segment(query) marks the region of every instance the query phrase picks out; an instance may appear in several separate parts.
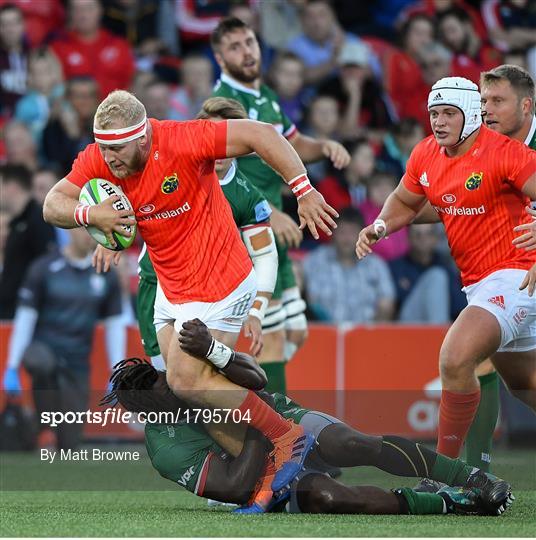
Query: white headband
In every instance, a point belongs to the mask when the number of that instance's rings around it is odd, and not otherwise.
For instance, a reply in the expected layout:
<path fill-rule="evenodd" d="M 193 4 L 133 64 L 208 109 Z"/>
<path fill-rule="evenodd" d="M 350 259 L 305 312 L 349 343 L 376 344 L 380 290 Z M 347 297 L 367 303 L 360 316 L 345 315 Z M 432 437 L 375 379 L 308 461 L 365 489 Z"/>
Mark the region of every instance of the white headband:
<path fill-rule="evenodd" d="M 123 128 L 101 129 L 97 129 L 94 124 L 93 130 L 96 143 L 107 145 L 119 145 L 136 139 L 145 135 L 147 130 L 147 118 L 144 114 L 144 118 L 138 123 L 132 126 Z"/>

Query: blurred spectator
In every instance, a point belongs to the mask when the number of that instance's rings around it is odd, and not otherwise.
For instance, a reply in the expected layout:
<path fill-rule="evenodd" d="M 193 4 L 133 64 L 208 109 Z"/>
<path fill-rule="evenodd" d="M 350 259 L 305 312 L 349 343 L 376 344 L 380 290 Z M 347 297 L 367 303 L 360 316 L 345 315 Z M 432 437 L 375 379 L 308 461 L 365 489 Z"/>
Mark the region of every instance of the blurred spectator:
<path fill-rule="evenodd" d="M 11 319 L 14 314 L 18 290 L 28 267 L 35 259 L 51 250 L 55 245 L 55 233 L 53 227 L 43 221 L 42 208 L 32 197 L 32 184 L 30 171 L 22 165 L 6 165 L 0 168 L 0 210 L 8 215 L 9 223 L 5 251 L 3 270 L 0 279 L 0 319 Z"/>
<path fill-rule="evenodd" d="M 43 149 L 48 163 L 58 168 L 65 175 L 70 169 L 72 163 L 80 151 L 84 149 L 87 145 L 94 142 L 93 135 L 93 118 L 98 105 L 98 88 L 95 80 L 89 77 L 77 77 L 67 81 L 65 99 L 58 103 L 57 112 L 50 119 L 43 133 Z"/>
<path fill-rule="evenodd" d="M 197 53 L 192 53 L 184 58 L 181 67 L 181 84 L 173 93 L 171 99 L 171 104 L 173 111 L 173 116 L 178 120 L 189 120 L 195 118 L 200 109 L 202 104 L 212 93 L 214 78 L 213 66 L 210 60 L 206 57 Z"/>
<path fill-rule="evenodd" d="M 300 12 L 307 0 L 271 0 L 267 2 L 259 2 L 260 22 L 260 33 L 263 37 L 267 45 L 277 49 L 286 49 L 289 41 L 301 34 L 301 30 Z"/>
<path fill-rule="evenodd" d="M 351 322 L 359 324 L 391 320 L 394 311 L 395 299 L 395 290 L 387 264 L 374 254 L 358 262 L 355 253 L 355 245 L 359 232 L 364 226 L 363 217 L 358 210 L 351 208 L 341 210 L 337 228 L 333 234 L 333 240 L 331 244 L 318 247 L 304 259 L 303 267 L 308 302 L 313 312 L 318 305 L 323 313 L 329 314 L 332 323 Z M 362 264 L 369 259 L 368 264 Z"/>
<path fill-rule="evenodd" d="M 438 231 L 435 225 L 429 224 L 411 225 L 408 232 L 409 246 L 409 252 L 404 256 L 391 261 L 389 265 L 397 291 L 398 319 L 402 322 L 410 323 L 443 324 L 450 322 L 449 274 L 436 250 L 438 245 L 439 239 Z"/>
<path fill-rule="evenodd" d="M 370 67 L 371 63 L 371 51 L 365 43 L 359 42 L 348 42 L 343 45 L 338 60 L 340 70 L 338 75 L 319 85 L 319 93 L 329 94 L 337 97 L 343 109 L 341 117 L 340 133 L 345 138 L 353 138 L 363 134 L 363 128 L 366 128 L 367 136 L 372 139 L 383 135 L 383 131 L 392 123 L 392 118 L 383 89 L 374 76 Z"/>
<path fill-rule="evenodd" d="M 505 52 L 512 51 L 526 51 L 536 46 L 536 6 L 533 0 L 484 0 L 481 8 L 484 21 L 491 41 L 498 49 Z"/>
<path fill-rule="evenodd" d="M 150 71 L 137 71 L 134 75 L 130 89 L 130 91 L 134 94 L 142 101 L 144 93 L 146 87 L 152 82 L 157 80 L 158 78 L 154 72 Z"/>
<path fill-rule="evenodd" d="M 42 207 L 46 196 L 50 190 L 60 179 L 58 173 L 54 170 L 50 168 L 40 168 L 32 175 L 32 194 L 35 201 Z M 57 245 L 62 249 L 69 241 L 69 233 L 67 229 L 63 229 L 58 227 L 54 227 Z"/>
<path fill-rule="evenodd" d="M 391 174 L 383 172 L 377 172 L 373 174 L 368 183 L 368 199 L 360 205 L 359 208 L 363 215 L 366 224 L 372 223 L 378 216 L 387 198 L 394 190 L 398 183 L 398 179 Z M 378 243 L 373 246 L 373 251 L 384 260 L 389 261 L 404 255 L 408 252 L 408 246 L 407 229 L 404 228 Z"/>
<path fill-rule="evenodd" d="M 416 2 L 409 2 L 409 5 L 400 13 L 397 23 L 402 24 L 412 17 L 418 14 L 422 14 L 432 18 L 436 18 L 446 11 L 456 7 L 463 10 L 470 18 L 473 26 L 475 30 L 481 38 L 485 39 L 487 35 L 485 26 L 479 11 L 466 0 L 421 0 Z"/>
<path fill-rule="evenodd" d="M 339 140 L 338 131 L 341 119 L 338 102 L 334 97 L 327 95 L 318 95 L 312 100 L 308 111 L 307 124 L 304 130 L 305 134 L 316 139 L 332 139 Z M 307 164 L 307 169 L 310 180 L 317 182 L 325 176 L 328 169 L 328 162 L 324 160 Z"/>
<path fill-rule="evenodd" d="M 147 112 L 147 116 L 159 120 L 173 119 L 174 120 L 178 119 L 171 107 L 171 89 L 169 84 L 163 81 L 157 79 L 149 82 L 145 87 L 139 97 L 145 106 Z"/>
<path fill-rule="evenodd" d="M 387 53 L 384 62 L 384 86 L 393 103 L 399 118 L 415 118 L 424 126 L 427 133 L 431 133 L 426 105 L 428 94 L 431 87 L 424 81 L 422 71 L 418 63 L 420 59 L 419 54 L 422 49 L 433 40 L 434 30 L 432 20 L 424 15 L 417 15 L 405 22 L 400 32 L 400 41 L 402 50 Z"/>
<path fill-rule="evenodd" d="M 451 67 L 451 75 L 464 77 L 478 84 L 481 72 L 491 69 L 502 62 L 502 57 L 498 50 L 488 45 L 484 44 L 475 31 L 470 16 L 460 8 L 454 8 L 442 12 L 438 20 L 438 32 L 441 40 L 454 54 Z"/>
<path fill-rule="evenodd" d="M 25 30 L 23 15 L 21 10 L 12 4 L 0 5 L 0 115 L 8 117 L 12 114 L 15 104 L 26 92 L 27 76 L 27 60 L 29 48 L 24 36 Z"/>
<path fill-rule="evenodd" d="M 115 270 L 102 274 L 97 274 L 91 265 L 91 258 L 95 243 L 83 228 L 69 230 L 70 243 L 60 252 L 43 256 L 36 260 L 29 269 L 19 293 L 17 309 L 9 346 L 7 367 L 3 378 L 3 390 L 12 394 L 20 393 L 21 389 L 18 373 L 21 362 L 31 377 L 35 406 L 39 418 L 41 411 L 79 412 L 87 410 L 89 403 L 89 362 L 94 330 L 98 321 L 104 319 L 106 326 L 106 343 L 110 367 L 125 357 L 126 329 L 122 318 L 120 285 Z M 56 430 L 58 449 L 77 448 L 82 437 L 83 423 L 62 423 Z M 41 434 L 41 444 L 45 435 L 52 435 L 43 430 Z"/>
<path fill-rule="evenodd" d="M 65 78 L 69 79 L 81 76 L 90 76 L 97 81 L 101 97 L 105 97 L 110 92 L 115 89 L 128 89 L 134 72 L 134 64 L 132 52 L 129 45 L 124 39 L 115 36 L 101 27 L 101 21 L 102 9 L 99 0 L 69 0 L 68 5 L 69 29 L 60 37 L 52 42 L 52 48 L 61 61 Z"/>
<path fill-rule="evenodd" d="M 281 108 L 290 119 L 297 125 L 301 127 L 301 123 L 303 116 L 303 99 L 304 75 L 304 65 L 301 59 L 293 53 L 287 51 L 279 54 L 271 66 L 270 81 L 279 98 L 278 102 Z"/>
<path fill-rule="evenodd" d="M 393 174 L 396 178 L 400 179 L 403 175 L 405 171 L 408 158 L 416 144 L 424 138 L 424 130 L 418 121 L 411 118 L 407 118 L 392 126 L 388 134 L 385 136 L 382 149 L 378 159 L 380 168 Z"/>
<path fill-rule="evenodd" d="M 210 35 L 219 22 L 221 18 L 228 15 L 229 7 L 229 2 L 221 1 L 209 2 L 201 0 L 175 0 L 175 15 L 180 34 L 181 46 L 190 51 L 209 42 Z"/>
<path fill-rule="evenodd" d="M 55 101 L 63 95 L 62 74 L 61 67 L 55 55 L 46 49 L 42 48 L 31 52 L 28 65 L 28 86 L 29 92 L 17 102 L 15 110 L 15 119 L 23 123 L 29 128 L 36 143 L 40 149 L 42 140 L 42 134 L 48 120 Z"/>
<path fill-rule="evenodd" d="M 348 167 L 342 171 L 338 171 L 334 169 L 318 183 L 317 188 L 324 197 L 327 203 L 338 211 L 350 206 L 356 207 L 365 201 L 367 189 L 367 184 L 375 168 L 375 158 L 373 149 L 368 140 L 364 138 L 360 138 L 346 147 L 351 155 L 351 161 Z"/>
<path fill-rule="evenodd" d="M 6 246 L 7 242 L 9 227 L 9 223 L 10 219 L 9 214 L 0 204 L 0 276 L 2 272 L 4 267 Z"/>
<path fill-rule="evenodd" d="M 344 43 L 360 43 L 359 38 L 353 34 L 345 33 L 339 24 L 332 8 L 327 0 L 309 0 L 303 9 L 301 18 L 303 30 L 302 34 L 289 41 L 287 48 L 300 57 L 306 66 L 305 73 L 306 84 L 315 84 L 327 77 L 335 74 L 339 64 L 339 56 Z"/>
<path fill-rule="evenodd" d="M 419 62 L 421 68 L 423 79 L 429 89 L 440 79 L 446 77 L 451 76 L 452 72 L 451 66 L 452 66 L 453 53 L 440 43 L 434 41 L 428 43 L 421 48 L 418 54 Z M 429 124 L 428 118 L 426 123 Z"/>
<path fill-rule="evenodd" d="M 31 47 L 37 47 L 43 44 L 59 29 L 63 27 L 65 18 L 65 12 L 62 0 L 38 0 L 34 1 L 24 0 L 0 0 L 0 6 L 8 4 L 14 5 L 21 10 L 24 18 L 25 34 Z"/>
<path fill-rule="evenodd" d="M 12 121 L 4 126 L 4 138 L 6 153 L 6 163 L 10 165 L 22 165 L 33 171 L 38 167 L 38 161 L 37 146 L 28 127 L 23 123 L 16 121 Z"/>

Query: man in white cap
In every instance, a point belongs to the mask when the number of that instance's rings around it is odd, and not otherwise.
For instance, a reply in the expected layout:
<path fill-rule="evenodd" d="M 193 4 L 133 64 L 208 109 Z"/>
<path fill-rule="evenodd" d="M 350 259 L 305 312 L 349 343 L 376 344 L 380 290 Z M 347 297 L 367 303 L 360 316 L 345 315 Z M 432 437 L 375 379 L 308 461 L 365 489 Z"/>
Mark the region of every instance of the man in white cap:
<path fill-rule="evenodd" d="M 433 134 L 417 145 L 410 156 L 405 174 L 396 190 L 389 197 L 375 222 L 361 231 L 355 248 L 359 260 L 370 253 L 373 244 L 410 223 L 428 199 L 438 213 L 444 225 L 454 259 L 460 270 L 468 304 L 451 327 L 442 345 L 439 362 L 442 387 L 438 434 L 438 452 L 454 457 L 458 455 L 479 404 L 480 390 L 474 370 L 478 363 L 489 357 L 514 394 L 536 410 L 536 298 L 533 294 L 536 286 L 536 252 L 517 249 L 512 243 L 516 235 L 513 228 L 532 219 L 525 211 L 528 201 L 536 197 L 536 154 L 520 143 L 481 125 L 481 97 L 477 86 L 469 80 L 451 76 L 436 82 L 429 95 L 428 106 Z"/>

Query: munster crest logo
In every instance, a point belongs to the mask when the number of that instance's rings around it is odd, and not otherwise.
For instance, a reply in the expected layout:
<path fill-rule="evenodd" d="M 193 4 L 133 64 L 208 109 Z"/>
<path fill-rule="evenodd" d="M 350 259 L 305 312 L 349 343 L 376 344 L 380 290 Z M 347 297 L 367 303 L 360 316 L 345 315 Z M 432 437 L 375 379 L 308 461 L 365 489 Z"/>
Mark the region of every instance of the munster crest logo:
<path fill-rule="evenodd" d="M 165 177 L 163 182 L 161 186 L 161 191 L 166 194 L 170 194 L 177 190 L 179 183 L 177 172 L 173 174 Z"/>
<path fill-rule="evenodd" d="M 478 173 L 474 172 L 473 172 L 466 181 L 465 184 L 465 188 L 470 191 L 478 189 L 480 187 L 483 177 L 483 172 Z"/>

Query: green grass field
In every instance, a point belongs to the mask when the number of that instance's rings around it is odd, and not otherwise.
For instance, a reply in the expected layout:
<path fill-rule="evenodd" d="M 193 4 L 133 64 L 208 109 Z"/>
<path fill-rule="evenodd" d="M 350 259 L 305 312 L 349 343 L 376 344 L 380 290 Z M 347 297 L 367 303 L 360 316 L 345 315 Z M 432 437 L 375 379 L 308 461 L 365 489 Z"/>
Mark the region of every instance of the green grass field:
<path fill-rule="evenodd" d="M 152 469 L 141 449 L 142 458 L 139 462 L 113 463 L 76 462 L 47 464 L 34 455 L 0 454 L 1 476 L 1 503 L 0 526 L 2 536 L 54 536 L 107 537 L 111 536 L 218 537 L 288 537 L 409 536 L 448 537 L 455 536 L 478 537 L 533 537 L 536 529 L 536 458 L 531 451 L 502 451 L 495 454 L 496 472 L 513 483 L 516 500 L 513 507 L 501 517 L 421 516 L 361 516 L 297 515 L 233 516 L 226 508 L 209 509 L 204 501 L 160 478 Z M 341 480 L 349 484 L 372 484 L 388 487 L 412 486 L 415 479 L 397 478 L 371 468 L 354 468 L 346 471 Z"/>

